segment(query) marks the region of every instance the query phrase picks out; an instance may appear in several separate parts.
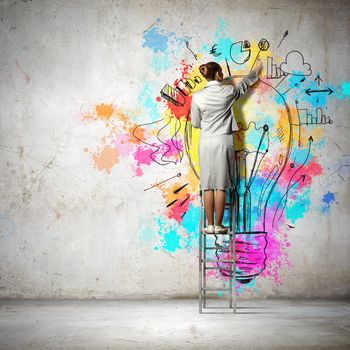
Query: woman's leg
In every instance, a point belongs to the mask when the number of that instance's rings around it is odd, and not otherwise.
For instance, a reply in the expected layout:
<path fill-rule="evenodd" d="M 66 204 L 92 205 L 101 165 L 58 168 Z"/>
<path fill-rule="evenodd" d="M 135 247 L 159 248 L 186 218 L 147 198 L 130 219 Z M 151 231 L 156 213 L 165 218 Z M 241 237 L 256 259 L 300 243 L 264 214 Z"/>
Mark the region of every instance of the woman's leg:
<path fill-rule="evenodd" d="M 208 190 L 204 190 L 204 208 L 207 220 L 208 220 L 208 225 L 214 225 L 214 190 L 210 190 L 212 189 Z"/>
<path fill-rule="evenodd" d="M 223 217 L 226 200 L 226 190 L 216 190 L 215 202 L 216 220 L 216 225 L 221 226 Z"/>

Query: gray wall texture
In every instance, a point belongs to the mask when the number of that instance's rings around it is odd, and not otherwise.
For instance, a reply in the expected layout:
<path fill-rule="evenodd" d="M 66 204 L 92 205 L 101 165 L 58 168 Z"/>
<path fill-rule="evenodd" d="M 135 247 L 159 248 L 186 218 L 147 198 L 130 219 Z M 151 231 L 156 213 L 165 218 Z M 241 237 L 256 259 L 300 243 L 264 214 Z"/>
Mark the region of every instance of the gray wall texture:
<path fill-rule="evenodd" d="M 290 197 L 300 205 L 296 208 L 288 201 L 283 223 L 274 234 L 271 230 L 265 272 L 239 290 L 241 298 L 294 297 L 349 297 L 350 285 L 350 209 L 349 168 L 350 164 L 349 109 L 350 3 L 346 1 L 143 1 L 1 1 L 0 10 L 1 141 L 0 258 L 0 298 L 139 298 L 196 297 L 198 289 L 198 235 L 199 203 L 196 194 L 196 180 L 184 156 L 181 170 L 187 177 L 180 185 L 185 183 L 193 199 L 183 219 L 174 219 L 164 208 L 171 199 L 164 188 L 144 191 L 149 187 L 179 173 L 179 162 L 160 167 L 144 158 L 143 149 L 131 139 L 130 132 L 136 125 L 152 122 L 164 116 L 166 100 L 160 100 L 160 90 L 180 77 L 181 58 L 197 70 L 200 63 L 219 58 L 209 53 L 213 45 L 224 48 L 228 41 L 249 40 L 252 44 L 252 57 L 256 55 L 256 43 L 264 37 L 270 42 L 270 56 L 281 63 L 292 50 L 297 50 L 313 69 L 302 84 L 300 76 L 292 72 L 280 85 L 282 91 L 299 88 L 300 100 L 316 109 L 318 102 L 333 122 L 308 127 L 304 125 L 304 156 L 311 128 L 315 146 L 306 173 L 305 188 Z M 265 77 L 268 57 L 261 51 Z M 296 110 L 292 97 L 289 103 L 293 114 Z M 334 93 L 316 92 L 330 88 Z M 306 88 L 316 91 L 305 95 Z M 200 54 L 195 58 L 189 49 Z M 151 139 L 152 131 L 144 131 Z M 317 85 L 317 73 L 322 80 Z"/>

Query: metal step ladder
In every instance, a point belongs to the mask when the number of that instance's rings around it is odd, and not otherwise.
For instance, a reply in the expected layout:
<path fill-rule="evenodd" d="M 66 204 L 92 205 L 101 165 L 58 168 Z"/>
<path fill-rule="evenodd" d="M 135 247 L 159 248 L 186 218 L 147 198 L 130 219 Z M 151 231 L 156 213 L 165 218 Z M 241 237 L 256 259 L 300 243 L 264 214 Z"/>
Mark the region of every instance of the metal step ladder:
<path fill-rule="evenodd" d="M 200 189 L 200 204 L 201 210 L 199 228 L 199 313 L 214 313 L 213 310 L 217 313 L 224 313 L 231 312 L 236 313 L 236 258 L 235 225 L 234 212 L 235 208 L 234 203 L 234 188 L 230 188 L 225 192 L 229 194 L 229 200 L 226 199 L 224 219 L 223 223 L 225 224 L 226 211 L 228 210 L 228 218 L 229 224 L 227 225 L 229 228 L 227 233 L 208 234 L 201 231 L 206 225 L 206 218 L 204 210 L 204 191 Z M 220 280 L 227 282 L 222 275 L 226 276 L 228 280 L 228 286 L 221 287 L 213 287 L 209 286 L 210 282 L 207 278 L 214 276 L 208 276 L 208 272 L 212 270 L 220 272 Z M 208 293 L 216 293 L 218 292 L 225 296 L 224 301 L 228 301 L 228 306 L 210 306 L 208 302 Z M 221 239 L 220 244 L 217 240 Z M 219 282 L 217 278 L 215 282 Z M 210 308 L 212 312 L 208 312 Z"/>

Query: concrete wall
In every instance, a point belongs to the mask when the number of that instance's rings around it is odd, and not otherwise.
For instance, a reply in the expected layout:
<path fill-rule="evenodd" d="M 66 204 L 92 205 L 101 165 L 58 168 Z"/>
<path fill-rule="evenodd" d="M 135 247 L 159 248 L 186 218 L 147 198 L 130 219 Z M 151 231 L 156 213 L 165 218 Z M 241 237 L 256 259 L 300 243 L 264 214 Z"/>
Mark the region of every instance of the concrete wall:
<path fill-rule="evenodd" d="M 266 38 L 270 49 L 261 52 L 264 67 L 260 78 L 275 87 L 279 80 L 267 79 L 267 55 L 280 65 L 290 51 L 297 50 L 313 70 L 304 82 L 294 70 L 279 85 L 292 116 L 297 115 L 295 100 L 314 113 L 318 107 L 333 120 L 332 124 L 300 125 L 301 143 L 297 144 L 298 126 L 291 126 L 288 136 L 294 153 L 283 159 L 286 168 L 268 203 L 272 213 L 278 202 L 286 205 L 278 224 L 267 229 L 266 266 L 257 266 L 259 275 L 248 284 L 239 285 L 238 292 L 242 298 L 291 297 L 336 297 L 350 295 L 349 250 L 350 246 L 349 191 L 349 106 L 350 4 L 346 1 L 168 1 L 1 1 L 1 44 L 1 115 L 0 296 L 15 298 L 79 298 L 196 297 L 198 288 L 198 228 L 199 211 L 198 182 L 184 148 L 186 132 L 184 128 L 190 97 L 181 108 L 161 97 L 160 91 L 166 83 L 174 87 L 177 79 L 197 76 L 199 64 L 215 59 L 226 69 L 225 58 L 231 58 L 227 50 L 236 41 L 249 40 L 253 57 L 242 65 L 228 61 L 232 72 L 247 72 L 257 54 L 259 40 Z M 267 92 L 260 81 L 237 117 L 270 120 L 271 151 L 279 133 L 272 130 L 283 101 Z M 194 129 L 190 141 L 193 160 L 199 133 Z M 209 53 L 214 43 L 222 55 L 215 57 Z M 307 89 L 324 90 L 330 88 L 334 93 L 318 92 L 304 93 Z M 288 175 L 300 166 L 305 167 L 293 178 Z M 172 190 L 187 183 L 176 198 Z M 151 156 L 156 141 L 161 149 Z M 175 134 L 178 141 L 165 148 Z M 203 80 L 193 91 L 206 85 Z M 288 191 L 288 203 L 282 200 Z M 310 135 L 314 139 L 310 152 Z M 289 148 L 281 141 L 280 148 Z M 315 80 L 318 73 L 323 81 Z"/>

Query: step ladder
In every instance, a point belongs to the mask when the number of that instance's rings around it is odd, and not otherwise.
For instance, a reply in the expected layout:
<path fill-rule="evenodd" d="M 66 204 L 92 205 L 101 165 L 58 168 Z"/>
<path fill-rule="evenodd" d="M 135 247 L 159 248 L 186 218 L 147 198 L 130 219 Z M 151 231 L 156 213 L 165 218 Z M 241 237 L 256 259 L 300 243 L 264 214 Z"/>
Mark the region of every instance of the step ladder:
<path fill-rule="evenodd" d="M 202 229 L 206 226 L 206 218 L 204 210 L 204 191 L 200 189 L 200 208 L 199 239 L 199 313 L 215 313 L 224 313 L 231 312 L 236 313 L 236 260 L 235 223 L 234 214 L 236 215 L 234 203 L 234 188 L 230 188 L 225 192 L 229 194 L 229 200 L 226 199 L 224 219 L 228 209 L 228 213 L 229 229 L 227 233 L 213 234 L 202 233 Z M 220 271 L 220 280 L 227 282 L 222 275 L 225 275 L 228 280 L 228 286 L 222 287 L 212 287 L 208 286 L 208 278 L 214 276 L 208 276 L 208 272 L 212 270 Z M 219 292 L 226 297 L 223 299 L 229 302 L 227 306 L 208 306 L 208 292 Z M 221 239 L 221 243 L 217 242 Z M 208 312 L 210 308 L 212 312 Z"/>

